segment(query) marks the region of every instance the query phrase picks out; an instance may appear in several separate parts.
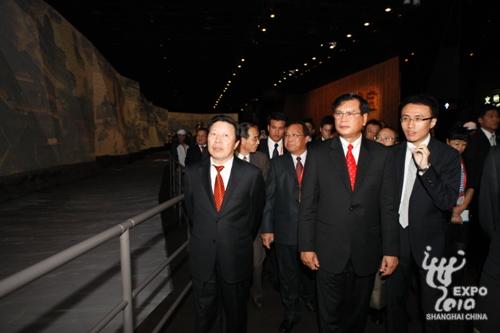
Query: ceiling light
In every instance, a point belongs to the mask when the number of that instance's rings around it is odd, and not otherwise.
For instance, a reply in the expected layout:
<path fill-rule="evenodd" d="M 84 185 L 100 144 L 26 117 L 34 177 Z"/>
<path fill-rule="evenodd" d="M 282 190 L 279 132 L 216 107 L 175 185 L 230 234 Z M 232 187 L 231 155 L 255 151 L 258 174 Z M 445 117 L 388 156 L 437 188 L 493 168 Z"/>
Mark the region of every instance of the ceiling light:
<path fill-rule="evenodd" d="M 314 61 L 316 60 L 316 57 L 314 57 L 310 58 Z"/>
<path fill-rule="evenodd" d="M 410 59 L 406 58 L 405 57 L 404 62 L 408 62 L 409 60 Z"/>
<path fill-rule="evenodd" d="M 278 83 L 281 83 L 283 81 L 279 80 L 278 79 Z"/>
<path fill-rule="evenodd" d="M 470 55 L 468 56 L 473 57 L 474 55 L 474 53 L 472 52 L 468 54 Z"/>
<path fill-rule="evenodd" d="M 245 62 L 245 59 L 243 58 L 241 58 L 241 62 Z"/>
<path fill-rule="evenodd" d="M 262 32 L 266 32 L 268 30 L 264 27 L 262 28 L 261 29 Z"/>
<path fill-rule="evenodd" d="M 304 62 L 303 66 L 307 66 L 309 64 L 305 63 Z"/>
<path fill-rule="evenodd" d="M 271 15 L 270 13 L 270 18 L 275 18 L 276 16 L 273 12 Z"/>
<path fill-rule="evenodd" d="M 334 49 L 337 45 L 338 44 L 334 41 L 332 42 L 330 42 L 329 45 L 329 49 Z"/>
<path fill-rule="evenodd" d="M 352 36 L 353 35 L 349 33 L 345 36 L 348 38 L 351 38 Z"/>
<path fill-rule="evenodd" d="M 369 22 L 365 22 L 364 25 L 366 27 L 370 26 L 370 23 Z"/>
<path fill-rule="evenodd" d="M 415 54 L 415 52 L 411 52 L 411 56 L 414 56 Z"/>
<path fill-rule="evenodd" d="M 228 84 L 229 84 L 233 81 L 230 80 L 228 80 Z"/>
<path fill-rule="evenodd" d="M 232 73 L 233 76 L 236 76 L 236 73 Z"/>
<path fill-rule="evenodd" d="M 236 67 L 240 68 L 243 66 L 239 65 Z"/>
<path fill-rule="evenodd" d="M 389 7 L 387 7 L 386 9 L 385 7 L 385 12 L 390 12 L 393 10 Z"/>
<path fill-rule="evenodd" d="M 277 85 L 275 82 L 274 84 L 275 88 Z"/>

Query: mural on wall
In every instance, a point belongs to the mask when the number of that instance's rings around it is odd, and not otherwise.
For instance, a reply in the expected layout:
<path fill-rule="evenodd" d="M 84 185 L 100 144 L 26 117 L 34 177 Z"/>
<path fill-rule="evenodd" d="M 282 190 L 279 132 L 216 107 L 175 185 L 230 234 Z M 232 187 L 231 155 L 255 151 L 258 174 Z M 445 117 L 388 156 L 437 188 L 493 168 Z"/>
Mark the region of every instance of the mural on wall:
<path fill-rule="evenodd" d="M 186 113 L 168 112 L 168 132 L 171 135 L 175 134 L 177 130 L 182 128 L 190 132 L 194 135 L 197 127 L 201 126 L 206 127 L 209 121 L 216 114 L 200 114 Z M 232 117 L 236 121 L 238 121 L 238 113 L 228 113 L 224 115 Z"/>
<path fill-rule="evenodd" d="M 0 177 L 61 165 L 93 161 L 96 156 L 111 155 L 122 155 L 165 144 L 168 134 L 168 111 L 154 105 L 142 97 L 138 83 L 119 75 L 86 38 L 53 9 L 42 1 L 5 0 L 0 2 L 0 98 Z"/>

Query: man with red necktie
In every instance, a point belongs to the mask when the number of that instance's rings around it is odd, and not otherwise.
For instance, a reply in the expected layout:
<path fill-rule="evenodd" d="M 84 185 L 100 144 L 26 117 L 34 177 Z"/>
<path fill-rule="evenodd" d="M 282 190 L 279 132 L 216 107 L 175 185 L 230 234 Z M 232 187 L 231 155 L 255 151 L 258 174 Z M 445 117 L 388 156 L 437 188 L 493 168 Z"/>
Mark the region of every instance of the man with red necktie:
<path fill-rule="evenodd" d="M 362 130 L 367 120 L 367 115 L 370 110 L 367 101 L 358 95 L 350 93 L 337 97 L 332 106 L 336 129 L 340 136 L 317 146 L 309 151 L 302 181 L 301 200 L 299 213 L 298 246 L 303 263 L 316 272 L 318 302 L 319 332 L 364 332 L 374 278 L 377 271 L 383 276 L 391 275 L 398 263 L 399 243 L 397 212 L 395 206 L 395 187 L 391 149 L 362 137 Z"/>
<path fill-rule="evenodd" d="M 280 332 L 290 332 L 295 324 L 299 321 L 304 305 L 310 310 L 315 310 L 314 295 L 314 273 L 301 264 L 297 248 L 298 218 L 300 195 L 304 169 L 308 156 L 307 143 L 311 140 L 308 128 L 304 123 L 292 123 L 286 128 L 285 137 L 285 143 L 286 153 L 271 160 L 271 166 L 267 182 L 266 193 L 266 203 L 261 230 L 261 236 L 264 246 L 269 249 L 272 242 L 276 251 L 279 274 L 280 293 L 284 310 L 284 318 L 279 328 Z"/>
<path fill-rule="evenodd" d="M 256 167 L 239 159 L 234 157 L 234 150 L 238 144 L 237 123 L 230 117 L 221 115 L 212 118 L 208 136 L 208 147 L 211 157 L 200 161 L 187 167 L 184 179 L 184 191 L 186 208 L 190 223 L 190 241 L 189 248 L 195 308 L 195 332 L 209 332 L 215 327 L 220 329 L 224 327 L 226 332 L 247 332 L 247 300 L 253 265 L 253 242 L 258 230 L 264 205 L 265 187 L 261 171 Z"/>

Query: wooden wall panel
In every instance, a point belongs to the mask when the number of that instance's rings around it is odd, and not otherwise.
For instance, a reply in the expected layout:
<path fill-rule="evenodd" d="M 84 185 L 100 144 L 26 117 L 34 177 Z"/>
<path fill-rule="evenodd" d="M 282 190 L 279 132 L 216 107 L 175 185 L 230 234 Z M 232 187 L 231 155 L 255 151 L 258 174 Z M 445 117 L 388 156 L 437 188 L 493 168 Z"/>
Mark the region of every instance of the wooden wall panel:
<path fill-rule="evenodd" d="M 322 117 L 331 113 L 331 105 L 335 98 L 347 92 L 355 92 L 361 95 L 369 101 L 372 111 L 369 115 L 369 119 L 375 118 L 382 120 L 388 125 L 397 128 L 398 124 L 398 107 L 400 100 L 400 84 L 399 59 L 395 57 L 386 61 L 363 70 L 310 91 L 302 95 L 292 95 L 287 97 L 285 103 L 285 113 L 294 119 L 312 118 L 315 124 L 319 124 Z"/>

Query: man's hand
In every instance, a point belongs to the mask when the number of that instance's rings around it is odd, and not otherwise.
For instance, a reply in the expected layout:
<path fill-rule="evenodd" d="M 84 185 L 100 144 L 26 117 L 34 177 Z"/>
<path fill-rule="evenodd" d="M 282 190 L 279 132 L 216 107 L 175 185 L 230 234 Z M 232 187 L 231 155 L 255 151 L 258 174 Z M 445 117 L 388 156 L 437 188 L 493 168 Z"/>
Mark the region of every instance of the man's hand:
<path fill-rule="evenodd" d="M 413 157 L 416 164 L 419 169 L 425 169 L 429 167 L 429 160 L 430 152 L 428 148 L 425 144 L 420 144 L 413 152 Z"/>
<path fill-rule="evenodd" d="M 379 271 L 381 273 L 381 277 L 385 277 L 391 275 L 395 270 L 399 262 L 398 257 L 394 256 L 384 256 L 381 263 Z"/>
<path fill-rule="evenodd" d="M 319 261 L 315 252 L 309 251 L 311 252 L 301 252 L 300 254 L 303 264 L 310 268 L 312 270 L 318 270 L 319 268 Z"/>
<path fill-rule="evenodd" d="M 262 233 L 260 236 L 262 240 L 264 247 L 265 247 L 270 250 L 271 244 L 274 240 L 274 233 Z"/>

